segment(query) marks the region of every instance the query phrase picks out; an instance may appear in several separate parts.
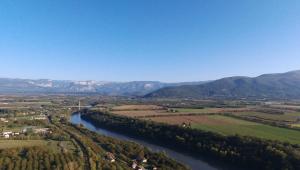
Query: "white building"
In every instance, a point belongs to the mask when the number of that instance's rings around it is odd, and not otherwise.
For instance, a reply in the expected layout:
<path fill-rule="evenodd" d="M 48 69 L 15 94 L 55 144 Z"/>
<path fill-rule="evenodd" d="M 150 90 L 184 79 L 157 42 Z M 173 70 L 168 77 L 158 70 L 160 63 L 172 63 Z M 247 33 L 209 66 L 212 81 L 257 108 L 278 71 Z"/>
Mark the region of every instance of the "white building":
<path fill-rule="evenodd" d="M 13 133 L 14 132 L 9 132 L 11 131 L 7 132 L 4 132 L 2 133 L 3 137 L 7 139 L 10 138 L 11 135 L 12 137 Z"/>

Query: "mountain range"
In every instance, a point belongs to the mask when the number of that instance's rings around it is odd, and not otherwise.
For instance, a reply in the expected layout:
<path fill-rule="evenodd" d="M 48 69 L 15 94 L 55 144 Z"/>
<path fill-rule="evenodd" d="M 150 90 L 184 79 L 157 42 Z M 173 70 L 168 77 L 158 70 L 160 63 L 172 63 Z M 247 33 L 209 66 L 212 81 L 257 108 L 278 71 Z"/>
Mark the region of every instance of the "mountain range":
<path fill-rule="evenodd" d="M 155 81 L 143 81 L 121 82 L 116 82 L 94 81 L 81 81 L 59 80 L 39 79 L 35 80 L 31 79 L 18 79 L 4 78 L 0 78 L 0 93 L 95 93 L 103 95 L 118 96 L 142 96 L 154 91 L 162 88 L 167 87 L 186 85 L 194 85 L 204 83 L 202 82 L 195 82 L 173 83 L 166 83 Z"/>
<path fill-rule="evenodd" d="M 256 77 L 246 77 L 240 76 L 224 78 L 212 81 L 173 83 L 165 83 L 157 81 L 143 81 L 121 82 L 89 81 L 52 80 L 46 79 L 39 79 L 35 80 L 31 79 L 22 79 L 0 78 L 0 93 L 92 93 L 113 96 L 137 96 L 147 98 L 193 98 L 197 99 L 210 98 L 235 98 L 255 98 L 294 99 L 300 99 L 300 70 L 285 73 L 271 74 L 266 74 Z"/>
<path fill-rule="evenodd" d="M 159 98 L 265 98 L 288 99 L 300 99 L 300 70 L 285 73 L 273 74 L 265 74 L 254 78 L 250 77 L 239 77 L 241 76 L 224 78 L 206 83 L 198 85 L 186 85 L 175 87 L 166 87 L 150 93 L 144 97 Z"/>

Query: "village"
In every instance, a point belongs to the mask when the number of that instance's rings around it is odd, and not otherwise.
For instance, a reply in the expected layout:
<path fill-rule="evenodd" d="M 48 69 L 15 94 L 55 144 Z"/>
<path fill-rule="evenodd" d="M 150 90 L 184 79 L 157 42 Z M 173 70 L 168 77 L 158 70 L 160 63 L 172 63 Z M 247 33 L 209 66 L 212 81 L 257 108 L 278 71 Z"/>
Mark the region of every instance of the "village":
<path fill-rule="evenodd" d="M 51 128 L 42 128 L 30 127 L 26 127 L 21 131 L 2 131 L 0 135 L 0 137 L 7 139 L 19 137 L 21 135 L 25 136 L 28 135 L 29 132 L 32 132 L 34 134 L 43 135 L 47 134 L 51 134 L 53 132 L 49 129 Z"/>
<path fill-rule="evenodd" d="M 36 114 L 35 112 L 31 112 L 25 113 L 25 112 L 21 114 L 23 116 L 9 117 L 0 117 L 0 126 L 1 130 L 0 133 L 0 138 L 9 139 L 18 139 L 21 137 L 35 135 L 42 135 L 51 134 L 52 132 L 50 128 L 46 128 L 40 125 L 43 125 L 42 121 L 43 122 L 44 122 L 48 120 L 48 118 L 46 114 Z M 36 124 L 40 126 L 32 126 Z M 17 122 L 21 122 L 20 124 Z"/>
<path fill-rule="evenodd" d="M 151 168 L 152 170 L 156 170 L 158 169 L 147 164 L 148 162 L 148 160 L 144 157 L 138 156 L 137 158 L 132 160 L 131 168 L 135 170 L 146 170 L 145 166 L 146 167 L 153 167 Z M 107 152 L 106 155 L 106 159 L 112 163 L 116 161 L 116 158 L 114 154 L 110 152 Z"/>

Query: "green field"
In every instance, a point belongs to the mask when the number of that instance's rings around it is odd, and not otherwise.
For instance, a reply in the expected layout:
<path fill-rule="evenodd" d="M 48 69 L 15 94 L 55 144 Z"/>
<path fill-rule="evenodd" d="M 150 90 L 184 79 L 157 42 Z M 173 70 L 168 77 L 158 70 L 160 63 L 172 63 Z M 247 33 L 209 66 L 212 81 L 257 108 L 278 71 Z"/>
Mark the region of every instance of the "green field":
<path fill-rule="evenodd" d="M 300 124 L 292 124 L 292 127 L 300 128 Z"/>
<path fill-rule="evenodd" d="M 300 117 L 300 113 L 296 112 L 291 112 L 283 114 L 272 114 L 257 112 L 242 112 L 240 113 L 234 113 L 234 115 L 244 117 L 254 117 L 263 119 L 273 121 L 280 121 L 293 122 L 297 121 Z"/>
<path fill-rule="evenodd" d="M 215 120 L 216 121 L 221 121 L 224 123 L 215 124 L 210 122 L 204 123 L 192 124 L 192 128 L 201 129 L 201 130 L 210 131 L 218 133 L 225 135 L 234 135 L 236 134 L 244 136 L 252 136 L 267 139 L 274 140 L 278 140 L 284 142 L 289 142 L 295 144 L 300 144 L 300 131 L 282 128 L 270 126 L 252 122 L 241 120 L 229 117 L 221 116 L 208 116 L 210 117 L 212 122 Z"/>

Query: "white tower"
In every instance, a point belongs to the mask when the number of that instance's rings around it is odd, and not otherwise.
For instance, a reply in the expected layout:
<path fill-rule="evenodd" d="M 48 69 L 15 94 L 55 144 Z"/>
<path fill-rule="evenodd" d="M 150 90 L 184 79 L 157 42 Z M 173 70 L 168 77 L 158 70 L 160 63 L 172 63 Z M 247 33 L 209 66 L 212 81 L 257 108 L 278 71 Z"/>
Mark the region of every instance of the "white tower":
<path fill-rule="evenodd" d="M 79 102 L 78 107 L 80 111 L 81 108 L 81 104 L 79 99 Z"/>

